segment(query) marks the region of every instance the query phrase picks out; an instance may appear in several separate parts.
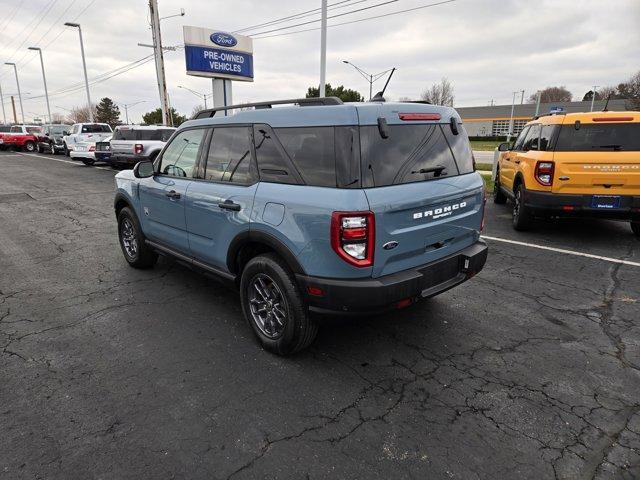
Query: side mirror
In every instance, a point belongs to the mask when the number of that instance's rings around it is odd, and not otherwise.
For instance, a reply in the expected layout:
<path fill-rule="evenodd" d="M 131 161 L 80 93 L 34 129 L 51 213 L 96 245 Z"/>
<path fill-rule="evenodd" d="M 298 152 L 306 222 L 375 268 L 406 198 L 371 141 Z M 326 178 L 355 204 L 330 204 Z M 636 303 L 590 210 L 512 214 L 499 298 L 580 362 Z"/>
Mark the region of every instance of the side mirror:
<path fill-rule="evenodd" d="M 152 177 L 154 173 L 154 167 L 152 162 L 148 161 L 140 161 L 134 166 L 133 173 L 136 178 L 145 178 Z"/>
<path fill-rule="evenodd" d="M 504 143 L 499 144 L 498 149 L 498 151 L 503 152 L 507 151 L 511 148 L 510 147 L 509 143 L 506 142 Z"/>

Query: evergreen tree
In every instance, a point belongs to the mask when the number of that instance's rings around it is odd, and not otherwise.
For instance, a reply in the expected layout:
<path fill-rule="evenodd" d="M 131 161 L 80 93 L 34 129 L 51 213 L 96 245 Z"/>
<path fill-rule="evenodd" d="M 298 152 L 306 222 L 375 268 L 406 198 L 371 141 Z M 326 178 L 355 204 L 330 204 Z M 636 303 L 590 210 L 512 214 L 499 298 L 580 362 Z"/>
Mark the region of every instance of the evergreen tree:
<path fill-rule="evenodd" d="M 113 127 L 121 123 L 120 118 L 120 111 L 118 106 L 108 97 L 105 97 L 101 99 L 96 108 L 96 113 L 95 118 L 96 122 L 102 123 L 106 123 Z"/>

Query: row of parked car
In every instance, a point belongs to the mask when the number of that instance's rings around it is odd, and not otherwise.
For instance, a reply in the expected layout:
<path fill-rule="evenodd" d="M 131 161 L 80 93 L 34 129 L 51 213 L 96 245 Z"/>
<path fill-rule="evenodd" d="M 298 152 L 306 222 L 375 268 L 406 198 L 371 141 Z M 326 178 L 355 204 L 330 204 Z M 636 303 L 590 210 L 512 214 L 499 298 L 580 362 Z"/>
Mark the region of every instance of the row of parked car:
<path fill-rule="evenodd" d="M 0 126 L 0 149 L 18 149 L 28 152 L 55 154 L 62 154 L 81 161 L 87 165 L 93 165 L 97 162 L 107 163 L 116 168 L 131 166 L 142 160 L 153 160 L 174 132 L 176 128 L 156 125 L 122 125 L 112 129 L 110 125 L 102 123 L 78 123 L 71 125 L 58 124 L 50 125 L 15 125 L 7 127 Z"/>

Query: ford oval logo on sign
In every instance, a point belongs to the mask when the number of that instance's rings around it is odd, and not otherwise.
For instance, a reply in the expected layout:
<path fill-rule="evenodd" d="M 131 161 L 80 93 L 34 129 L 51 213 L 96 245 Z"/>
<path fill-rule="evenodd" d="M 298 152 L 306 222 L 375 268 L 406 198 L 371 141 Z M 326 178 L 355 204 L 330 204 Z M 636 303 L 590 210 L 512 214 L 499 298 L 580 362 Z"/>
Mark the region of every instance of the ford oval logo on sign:
<path fill-rule="evenodd" d="M 210 35 L 211 41 L 217 45 L 224 47 L 233 47 L 237 45 L 237 41 L 235 37 L 229 34 L 221 32 L 217 32 Z"/>

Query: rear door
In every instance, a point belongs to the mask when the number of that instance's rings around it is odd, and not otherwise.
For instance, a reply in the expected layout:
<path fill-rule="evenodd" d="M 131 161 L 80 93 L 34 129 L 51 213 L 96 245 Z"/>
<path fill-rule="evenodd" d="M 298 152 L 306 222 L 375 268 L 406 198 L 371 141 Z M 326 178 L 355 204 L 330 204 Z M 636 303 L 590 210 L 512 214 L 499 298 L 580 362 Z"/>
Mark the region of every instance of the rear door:
<path fill-rule="evenodd" d="M 458 125 L 458 134 L 454 135 L 449 124 L 420 121 L 402 123 L 391 113 L 386 119 L 389 125 L 389 138 L 382 138 L 378 126 L 363 125 L 360 129 L 363 184 L 368 187 L 365 192 L 375 219 L 376 233 L 373 276 L 377 277 L 432 262 L 453 254 L 477 241 L 481 224 L 483 204 L 483 180 L 473 170 L 472 155 L 467 136 L 462 125 Z"/>
<path fill-rule="evenodd" d="M 640 123 L 636 121 L 622 122 L 613 120 L 606 121 L 610 117 L 603 116 L 604 121 L 562 124 L 557 140 L 554 153 L 555 171 L 552 189 L 553 193 L 570 194 L 583 194 L 605 196 L 640 195 Z M 615 205 L 615 199 L 611 205 Z"/>
<path fill-rule="evenodd" d="M 139 188 L 139 193 L 142 212 L 142 222 L 145 235 L 150 239 L 172 248 L 186 255 L 190 254 L 185 215 L 185 201 L 188 189 L 196 172 L 197 161 L 200 155 L 206 130 L 201 128 L 184 130 L 177 135 L 163 152 L 158 167 L 158 173 L 151 177 L 140 179 Z"/>
<path fill-rule="evenodd" d="M 186 210 L 186 222 L 191 253 L 194 258 L 209 265 L 226 270 L 227 253 L 232 240 L 241 232 L 248 231 L 252 207 L 257 186 L 257 170 L 253 156 L 250 126 L 222 126 L 211 129 L 209 145 L 203 158 L 203 164 L 197 178 L 189 188 L 187 195 Z"/>

